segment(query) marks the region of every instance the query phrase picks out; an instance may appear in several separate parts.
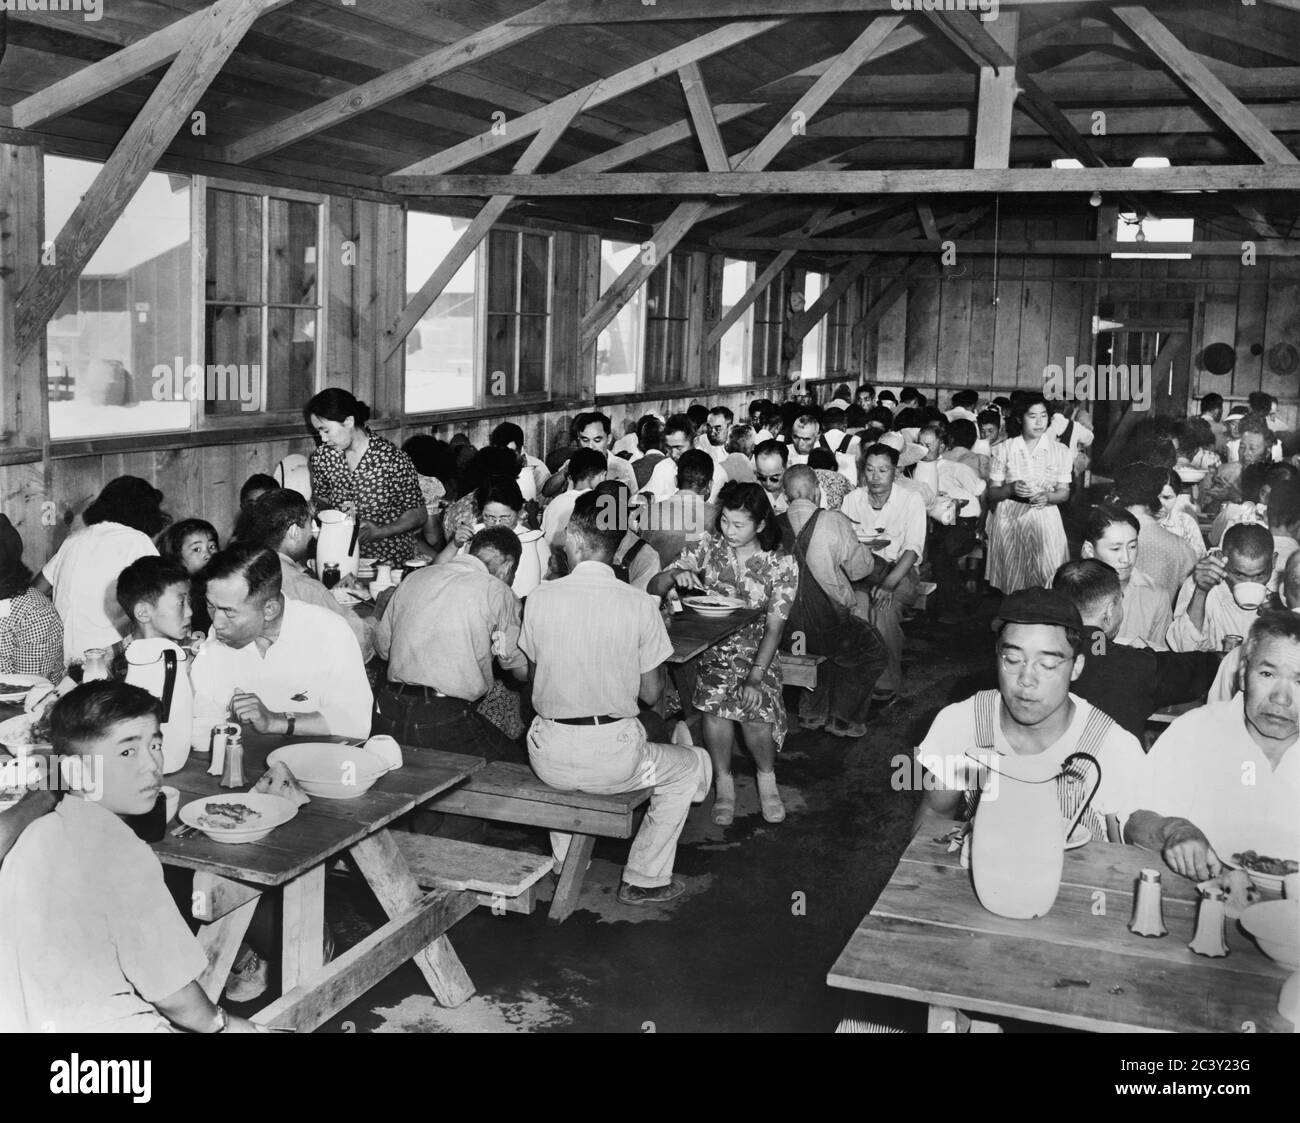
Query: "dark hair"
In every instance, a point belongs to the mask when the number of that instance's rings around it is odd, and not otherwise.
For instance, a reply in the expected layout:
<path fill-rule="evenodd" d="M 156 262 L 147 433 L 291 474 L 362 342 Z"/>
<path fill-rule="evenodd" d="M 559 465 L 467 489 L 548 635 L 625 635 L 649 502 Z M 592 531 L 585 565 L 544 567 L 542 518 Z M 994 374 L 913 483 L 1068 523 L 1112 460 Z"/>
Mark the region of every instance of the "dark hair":
<path fill-rule="evenodd" d="M 920 408 L 909 406 L 900 410 L 893 418 L 893 428 L 897 431 L 910 428 L 922 428 L 926 422 L 926 416 Z"/>
<path fill-rule="evenodd" d="M 83 513 L 83 520 L 88 527 L 103 522 L 113 522 L 133 528 L 153 539 L 171 520 L 161 509 L 163 493 L 141 478 L 123 475 L 110 481 Z"/>
<path fill-rule="evenodd" d="M 457 480 L 457 494 L 462 497 L 474 493 L 485 480 L 497 476 L 517 477 L 519 470 L 519 456 L 510 449 L 494 446 L 490 446 L 475 451 L 464 464 Z"/>
<path fill-rule="evenodd" d="M 990 424 L 1000 428 L 1002 423 L 1002 415 L 1000 411 L 992 408 L 988 408 L 979 412 L 976 421 L 977 426 L 981 427 L 987 424 Z"/>
<path fill-rule="evenodd" d="M 512 444 L 516 446 L 518 451 L 522 454 L 524 446 L 524 436 L 522 428 L 515 423 L 506 421 L 499 424 L 492 430 L 489 439 L 490 446 L 499 447 L 507 447 Z"/>
<path fill-rule="evenodd" d="M 1238 485 L 1243 501 L 1257 502 L 1272 465 L 1268 460 L 1247 464 L 1243 467 L 1240 474 Z"/>
<path fill-rule="evenodd" d="M 455 471 L 455 453 L 450 444 L 430 434 L 416 434 L 406 440 L 402 446 L 402 451 L 406 453 L 411 460 L 416 471 L 421 476 L 438 479 L 448 488 L 454 483 Z"/>
<path fill-rule="evenodd" d="M 886 406 L 874 406 L 866 415 L 868 425 L 878 425 L 885 431 L 891 430 L 895 423 L 893 414 Z"/>
<path fill-rule="evenodd" d="M 1224 399 L 1220 394 L 1212 392 L 1203 396 L 1200 402 L 1200 409 L 1202 414 L 1210 413 L 1217 409 L 1222 409 L 1224 405 Z"/>
<path fill-rule="evenodd" d="M 1011 397 L 999 395 L 992 398 L 992 404 L 998 407 L 1000 414 L 1009 413 L 1012 403 Z"/>
<path fill-rule="evenodd" d="M 1250 630 L 1245 641 L 1242 653 L 1242 667 L 1248 666 L 1255 652 L 1263 641 L 1270 638 L 1287 639 L 1300 644 L 1300 616 L 1292 611 L 1261 611 Z"/>
<path fill-rule="evenodd" d="M 1300 481 L 1293 479 L 1284 479 L 1271 485 L 1267 505 L 1267 515 L 1270 528 L 1290 528 L 1300 521 Z"/>
<path fill-rule="evenodd" d="M 658 417 L 652 414 L 645 414 L 637 421 L 635 430 L 639 449 L 643 454 L 652 451 L 663 451 L 663 444 L 665 433 L 663 424 Z"/>
<path fill-rule="evenodd" d="M 240 515 L 234 530 L 233 541 L 274 550 L 278 549 L 289 527 L 306 525 L 312 516 L 310 506 L 301 494 L 291 489 L 276 488 L 263 494 Z"/>
<path fill-rule="evenodd" d="M 600 473 L 608 471 L 608 462 L 604 453 L 592 448 L 579 448 L 570 459 L 568 466 L 568 474 L 570 481 L 580 484 Z"/>
<path fill-rule="evenodd" d="M 607 494 L 600 494 L 593 490 L 584 494 L 575 502 L 566 533 L 572 533 L 583 541 L 597 559 L 611 563 L 624 537 L 625 528 L 616 524 L 622 520 L 610 520 L 607 514 L 609 506 Z"/>
<path fill-rule="evenodd" d="M 836 428 L 841 428 L 845 425 L 846 411 L 839 407 L 829 407 L 823 411 L 822 421 L 827 429 Z"/>
<path fill-rule="evenodd" d="M 1065 593 L 1083 615 L 1103 603 L 1121 595 L 1121 584 L 1117 573 L 1112 567 L 1096 559 L 1085 559 L 1065 562 L 1056 572 L 1052 581 L 1051 588 Z"/>
<path fill-rule="evenodd" d="M 848 408 L 845 412 L 844 421 L 846 427 L 851 429 L 856 428 L 860 429 L 866 426 L 868 417 L 867 411 L 861 406 L 855 403 Z"/>
<path fill-rule="evenodd" d="M 186 539 L 195 534 L 204 534 L 219 546 L 221 541 L 215 527 L 204 519 L 190 518 L 169 525 L 155 538 L 155 545 L 160 555 L 169 561 L 183 566 L 182 552 Z M 280 490 L 278 484 L 275 490 Z"/>
<path fill-rule="evenodd" d="M 784 466 L 788 463 L 789 448 L 785 443 L 773 439 L 759 443 L 754 450 L 754 459 L 756 464 L 759 457 L 774 455 L 779 456 Z"/>
<path fill-rule="evenodd" d="M 752 400 L 749 404 L 746 413 L 751 416 L 757 411 L 761 416 L 765 414 L 767 410 L 771 408 L 773 404 L 770 399 L 762 398 Z"/>
<path fill-rule="evenodd" d="M 967 389 L 954 392 L 951 399 L 953 403 L 954 408 L 969 408 L 977 404 L 979 399 L 978 392 Z"/>
<path fill-rule="evenodd" d="M 815 447 L 809 454 L 807 466 L 814 469 L 821 469 L 833 471 L 838 471 L 838 463 L 834 453 L 824 449 Z"/>
<path fill-rule="evenodd" d="M 864 468 L 867 460 L 873 456 L 887 456 L 896 469 L 901 455 L 898 450 L 889 445 L 882 443 L 876 443 L 869 445 L 864 445 L 860 450 L 858 460 L 860 470 Z"/>
<path fill-rule="evenodd" d="M 116 581 L 116 600 L 128 620 L 134 622 L 134 610 L 137 604 L 144 602 L 155 605 L 168 588 L 176 584 L 190 585 L 190 576 L 182 567 L 167 559 L 156 555 L 137 558 L 122 570 Z"/>
<path fill-rule="evenodd" d="M 877 403 L 882 403 L 886 400 L 897 403 L 898 399 L 896 395 L 891 390 L 882 390 L 876 397 Z"/>
<path fill-rule="evenodd" d="M 1073 627 L 1062 625 L 1053 625 L 1062 627 L 1071 650 L 1076 657 L 1084 651 L 1084 635 L 1080 630 Z M 995 650 L 1000 647 L 1003 634 L 1007 627 L 1017 623 L 1017 621 L 1003 620 L 997 630 L 995 637 Z"/>
<path fill-rule="evenodd" d="M 727 453 L 737 453 L 748 456 L 752 451 L 752 446 L 755 442 L 755 430 L 750 424 L 740 423 L 733 426 L 724 447 Z"/>
<path fill-rule="evenodd" d="M 54 704 L 49 719 L 51 741 L 56 755 L 74 755 L 80 748 L 107 737 L 115 726 L 126 721 L 152 716 L 162 721 L 161 701 L 141 687 L 118 680 L 108 679 L 80 684 Z"/>
<path fill-rule="evenodd" d="M 717 415 L 722 416 L 728 424 L 734 422 L 734 413 L 730 408 L 724 405 L 717 405 L 709 408 L 706 416 Z"/>
<path fill-rule="evenodd" d="M 837 399 L 842 398 L 847 399 L 851 397 L 851 392 L 848 384 L 843 382 L 836 385 L 833 392 L 832 398 Z"/>
<path fill-rule="evenodd" d="M 522 544 L 517 534 L 511 529 L 501 526 L 491 526 L 476 532 L 468 544 L 468 552 L 471 556 L 480 557 L 485 553 L 494 553 L 511 560 L 517 565 L 522 555 Z"/>
<path fill-rule="evenodd" d="M 694 403 L 686 410 L 686 414 L 690 419 L 693 425 L 697 431 L 707 423 L 707 418 L 710 411 L 709 407 L 699 403 Z"/>
<path fill-rule="evenodd" d="M 7 598 L 20 595 L 29 589 L 33 572 L 21 561 L 24 545 L 21 537 L 6 515 L 0 512 L 0 598 Z"/>
<path fill-rule="evenodd" d="M 1276 399 L 1269 393 L 1261 391 L 1252 391 L 1247 396 L 1248 407 L 1251 412 L 1267 415 L 1276 403 Z"/>
<path fill-rule="evenodd" d="M 340 423 L 351 417 L 357 427 L 365 427 L 371 416 L 371 408 L 348 391 L 339 387 L 329 387 L 313 396 L 303 408 L 303 418 L 308 429 L 314 437 L 316 433 L 311 421 L 312 416 Z"/>
<path fill-rule="evenodd" d="M 1047 409 L 1047 403 L 1043 394 L 1036 392 L 1018 392 L 1022 396 L 1013 404 L 1007 432 L 1013 432 L 1017 435 L 1021 435 L 1025 417 L 1029 410 L 1040 404 Z"/>
<path fill-rule="evenodd" d="M 664 426 L 664 437 L 676 432 L 684 433 L 692 442 L 696 432 L 696 423 L 686 414 L 680 413 L 669 416 Z"/>
<path fill-rule="evenodd" d="M 278 556 L 273 550 L 256 543 L 236 542 L 221 550 L 209 560 L 205 570 L 205 580 L 209 585 L 212 581 L 236 577 L 243 578 L 247 584 L 249 599 L 268 600 L 280 594 L 282 582 L 282 570 Z"/>
<path fill-rule="evenodd" d="M 1141 506 L 1154 516 L 1161 510 L 1159 494 L 1165 485 L 1167 468 L 1143 462 L 1134 462 L 1123 467 L 1116 473 L 1113 491 L 1114 502 L 1123 507 Z"/>
<path fill-rule="evenodd" d="M 1273 538 L 1266 527 L 1253 523 L 1239 523 L 1229 527 L 1223 537 L 1222 548 L 1225 553 L 1234 552 L 1246 558 L 1257 559 L 1268 557 L 1274 553 Z"/>
<path fill-rule="evenodd" d="M 916 407 L 922 407 L 926 404 L 927 400 L 926 396 L 921 392 L 913 387 L 905 387 L 901 390 L 899 399 L 901 403 L 914 403 Z"/>
<path fill-rule="evenodd" d="M 978 430 L 975 423 L 967 419 L 958 419 L 949 423 L 947 427 L 947 435 L 950 446 L 971 449 L 978 439 Z"/>
<path fill-rule="evenodd" d="M 493 476 L 481 483 L 475 493 L 475 507 L 481 514 L 488 503 L 501 503 L 517 513 L 523 511 L 524 499 L 515 478 L 508 476 Z"/>
<path fill-rule="evenodd" d="M 1196 450 L 1215 447 L 1216 440 L 1212 427 L 1203 417 L 1187 417 L 1176 423 L 1174 433 L 1180 449 L 1185 450 Z"/>
<path fill-rule="evenodd" d="M 714 529 L 720 534 L 721 515 L 725 511 L 746 511 L 757 527 L 762 524 L 757 536 L 760 548 L 770 552 L 780 547 L 781 533 L 765 490 L 757 483 L 730 481 L 721 490 L 717 501 L 718 513 Z"/>
<path fill-rule="evenodd" d="M 245 506 L 249 500 L 250 494 L 254 492 L 262 493 L 281 487 L 280 483 L 274 477 L 264 473 L 256 473 L 247 479 L 240 489 L 239 498 L 241 507 Z"/>
<path fill-rule="evenodd" d="M 874 398 L 875 392 L 873 385 L 869 383 L 863 382 L 858 385 L 854 395 L 855 398 L 864 392 L 870 393 Z"/>
<path fill-rule="evenodd" d="M 1141 526 L 1137 518 L 1124 507 L 1107 504 L 1099 504 L 1089 508 L 1085 523 L 1084 540 L 1095 545 L 1106 533 L 1111 525 L 1118 523 L 1127 525 L 1136 533 L 1140 533 Z"/>
<path fill-rule="evenodd" d="M 711 489 L 714 470 L 714 461 L 705 451 L 696 449 L 690 449 L 683 453 L 677 462 L 677 484 L 679 489 L 689 490 L 707 497 Z"/>

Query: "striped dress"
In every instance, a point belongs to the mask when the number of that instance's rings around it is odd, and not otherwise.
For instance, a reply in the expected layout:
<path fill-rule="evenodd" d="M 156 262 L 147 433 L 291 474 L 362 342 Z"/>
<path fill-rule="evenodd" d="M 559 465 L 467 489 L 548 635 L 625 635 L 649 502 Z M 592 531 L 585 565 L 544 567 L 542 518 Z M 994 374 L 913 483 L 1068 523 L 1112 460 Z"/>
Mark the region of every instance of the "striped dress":
<path fill-rule="evenodd" d="M 1048 586 L 1058 567 L 1069 559 L 1068 544 L 1059 509 L 1052 505 L 1036 508 L 1014 499 L 1006 499 L 996 504 L 988 522 L 988 583 L 1006 595 L 1027 588 Z M 1072 458 L 1068 448 L 1046 434 L 1032 451 L 1022 435 L 994 446 L 988 482 L 995 486 L 1023 481 L 1048 490 L 1069 486 L 1072 479 Z"/>

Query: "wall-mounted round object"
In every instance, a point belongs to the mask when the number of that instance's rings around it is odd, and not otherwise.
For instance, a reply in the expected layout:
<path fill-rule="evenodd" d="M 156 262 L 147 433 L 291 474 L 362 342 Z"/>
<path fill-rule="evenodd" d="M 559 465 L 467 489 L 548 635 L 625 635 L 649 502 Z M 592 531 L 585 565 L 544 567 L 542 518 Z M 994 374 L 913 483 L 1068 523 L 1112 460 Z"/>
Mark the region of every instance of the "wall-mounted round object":
<path fill-rule="evenodd" d="M 1213 375 L 1225 375 L 1231 372 L 1235 365 L 1236 356 L 1234 348 L 1226 343 L 1219 342 L 1208 345 L 1203 351 L 1201 357 L 1201 367 Z"/>
<path fill-rule="evenodd" d="M 1287 376 L 1295 373 L 1300 366 L 1300 353 L 1291 343 L 1279 343 L 1270 348 L 1267 354 L 1267 362 L 1270 370 L 1275 374 L 1282 376 Z"/>
<path fill-rule="evenodd" d="M 1263 344 L 1258 342 L 1251 345 L 1250 350 L 1251 356 L 1258 357 L 1263 354 L 1264 350 Z"/>

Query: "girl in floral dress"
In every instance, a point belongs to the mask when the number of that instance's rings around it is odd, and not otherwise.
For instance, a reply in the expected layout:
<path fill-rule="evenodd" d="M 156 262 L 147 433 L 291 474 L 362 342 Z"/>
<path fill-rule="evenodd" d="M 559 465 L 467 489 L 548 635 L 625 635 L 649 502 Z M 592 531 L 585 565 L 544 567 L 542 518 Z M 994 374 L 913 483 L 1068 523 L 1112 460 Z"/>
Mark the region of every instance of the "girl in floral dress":
<path fill-rule="evenodd" d="M 759 484 L 731 482 L 722 488 L 718 501 L 719 513 L 715 530 L 684 551 L 675 564 L 650 582 L 648 591 L 660 597 L 673 589 L 739 598 L 749 607 L 764 609 L 765 615 L 700 655 L 694 704 L 703 714 L 705 742 L 713 761 L 717 792 L 711 820 L 717 825 L 731 825 L 735 812 L 735 787 L 731 759 L 738 728 L 757 766 L 757 784 L 762 814 L 767 822 L 778 823 L 786 816 L 774 774 L 775 757 L 785 737 L 787 724 L 776 652 L 796 592 L 799 574 L 796 560 L 779 548 L 780 536 L 766 493 Z"/>

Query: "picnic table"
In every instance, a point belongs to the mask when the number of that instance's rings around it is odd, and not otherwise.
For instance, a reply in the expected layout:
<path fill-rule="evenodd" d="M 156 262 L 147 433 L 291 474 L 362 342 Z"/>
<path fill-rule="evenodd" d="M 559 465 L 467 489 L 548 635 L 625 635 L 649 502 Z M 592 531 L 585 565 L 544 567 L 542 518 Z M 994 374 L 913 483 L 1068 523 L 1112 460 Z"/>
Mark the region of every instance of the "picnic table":
<path fill-rule="evenodd" d="M 977 901 L 968 870 L 960 868 L 960 855 L 935 839 L 947 828 L 932 821 L 922 825 L 869 914 L 861 922 L 827 976 L 831 987 L 927 1003 L 930 1032 L 954 1032 L 970 1013 L 1102 1032 L 1292 1032 L 1292 1025 L 1275 1011 L 1279 992 L 1290 970 L 1270 960 L 1231 920 L 1227 924 L 1228 957 L 1204 958 L 1187 949 L 1195 927 L 1197 892 L 1192 882 L 1164 868 L 1159 856 L 1135 846 L 1094 842 L 1066 853 L 1062 888 L 1048 916 L 1032 920 L 1008 920 L 985 910 Z M 1136 880 L 1143 867 L 1161 867 L 1166 937 L 1145 939 L 1128 931 Z"/>
<path fill-rule="evenodd" d="M 260 841 L 236 845 L 211 841 L 201 833 L 177 840 L 169 831 L 153 848 L 163 864 L 194 870 L 192 913 L 202 924 L 198 936 L 210 963 L 200 982 L 214 1002 L 220 996 L 258 902 L 268 889 L 280 892 L 283 902 L 281 978 L 283 994 L 252 1018 L 256 1022 L 279 1028 L 314 1029 L 408 960 L 413 959 L 442 1005 L 458 1006 L 475 991 L 445 932 L 480 903 L 474 892 L 439 889 L 423 892 L 388 827 L 393 821 L 476 772 L 486 763 L 479 757 L 437 751 L 404 749 L 404 767 L 384 776 L 363 796 L 343 801 L 315 797 L 291 820 Z M 346 853 L 351 856 L 390 920 L 326 966 L 323 962 L 325 881 L 328 866 Z M 207 771 L 209 757 L 192 755 L 186 766 L 163 781 L 179 789 L 181 804 L 225 791 Z M 245 732 L 245 776 L 250 787 L 266 769 L 265 754 L 282 744 L 316 741 L 354 743 L 338 737 L 261 737 Z"/>
<path fill-rule="evenodd" d="M 674 664 L 686 663 L 701 654 L 710 647 L 764 615 L 761 609 L 741 609 L 723 616 L 707 616 L 685 608 L 679 613 L 674 613 L 668 624 L 668 633 L 673 646 L 673 653 L 667 661 Z"/>

